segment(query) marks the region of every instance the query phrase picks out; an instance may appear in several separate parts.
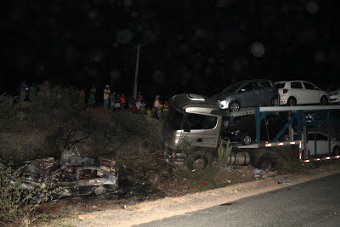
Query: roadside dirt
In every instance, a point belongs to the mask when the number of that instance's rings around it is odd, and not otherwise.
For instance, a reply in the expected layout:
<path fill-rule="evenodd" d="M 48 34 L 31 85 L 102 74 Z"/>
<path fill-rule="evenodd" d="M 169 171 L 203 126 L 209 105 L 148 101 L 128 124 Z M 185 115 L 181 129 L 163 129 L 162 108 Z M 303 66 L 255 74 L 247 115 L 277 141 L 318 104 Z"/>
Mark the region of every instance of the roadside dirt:
<path fill-rule="evenodd" d="M 288 187 L 293 185 L 303 183 L 315 179 L 338 173 L 340 173 L 340 164 L 332 166 L 328 166 L 327 168 L 317 169 L 309 173 L 294 175 L 290 174 L 286 175 L 272 177 L 260 180 L 237 184 L 222 188 L 210 190 L 198 193 L 188 194 L 183 196 L 171 198 L 166 198 L 151 202 L 146 202 L 134 205 L 125 209 L 116 209 L 90 213 L 82 215 L 78 215 L 77 219 L 70 219 L 60 222 L 68 225 L 81 226 L 131 226 L 171 217 L 177 215 L 182 215 L 187 213 L 209 208 L 215 206 L 230 204 L 240 199 Z"/>
<path fill-rule="evenodd" d="M 314 168 L 308 168 L 304 172 L 279 175 L 274 171 L 261 171 L 251 166 L 225 166 L 217 165 L 202 171 L 189 171 L 183 165 L 172 166 L 165 162 L 163 156 L 158 152 L 156 152 L 135 160 L 131 155 L 125 162 L 126 166 L 121 177 L 120 188 L 116 193 L 100 197 L 74 197 L 50 202 L 42 206 L 37 212 L 49 215 L 50 222 L 38 224 L 49 226 L 57 226 L 61 224 L 69 226 L 129 226 L 144 223 L 190 212 L 232 202 L 239 199 L 263 193 L 324 176 L 340 172 L 339 162 L 334 162 Z"/>
<path fill-rule="evenodd" d="M 115 193 L 99 197 L 72 197 L 49 202 L 41 206 L 38 212 L 50 215 L 51 218 L 64 217 L 85 214 L 91 212 L 101 211 L 111 209 L 120 209 L 141 203 L 147 201 L 153 201 L 169 197 L 170 198 L 183 196 L 189 194 L 196 193 L 213 189 L 225 187 L 241 183 L 255 181 L 256 179 L 265 178 L 269 175 L 276 175 L 276 172 L 264 172 L 260 175 L 255 176 L 254 169 L 251 165 L 245 166 L 215 166 L 205 170 L 195 171 L 190 171 L 183 166 L 171 166 L 166 164 L 162 167 L 158 166 L 159 170 L 154 169 L 150 170 L 146 170 L 147 163 L 139 164 L 139 168 L 135 169 L 128 168 L 120 177 L 119 188 Z M 151 159 L 148 164 L 148 166 L 152 165 Z M 135 161 L 130 166 L 136 165 Z"/>

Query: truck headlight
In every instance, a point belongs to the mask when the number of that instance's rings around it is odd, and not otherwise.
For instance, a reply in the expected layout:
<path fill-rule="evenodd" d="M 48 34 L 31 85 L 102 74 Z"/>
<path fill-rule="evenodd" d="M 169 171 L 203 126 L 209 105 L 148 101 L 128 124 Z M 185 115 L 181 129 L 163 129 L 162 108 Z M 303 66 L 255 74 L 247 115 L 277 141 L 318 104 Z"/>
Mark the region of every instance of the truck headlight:
<path fill-rule="evenodd" d="M 226 109 L 228 106 L 228 102 L 225 100 L 221 100 L 223 101 L 219 101 L 219 107 L 222 109 Z"/>

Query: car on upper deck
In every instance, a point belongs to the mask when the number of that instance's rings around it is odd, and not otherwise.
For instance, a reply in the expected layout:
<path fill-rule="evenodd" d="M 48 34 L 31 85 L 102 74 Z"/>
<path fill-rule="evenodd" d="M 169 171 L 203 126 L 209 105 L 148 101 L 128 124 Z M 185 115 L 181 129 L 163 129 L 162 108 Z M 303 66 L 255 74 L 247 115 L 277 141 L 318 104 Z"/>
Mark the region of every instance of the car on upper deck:
<path fill-rule="evenodd" d="M 279 95 L 280 105 L 287 105 L 291 106 L 309 104 L 317 104 L 326 105 L 329 101 L 328 97 L 328 93 L 320 88 L 314 84 L 310 82 L 301 80 L 294 80 L 292 81 L 281 81 L 275 82 L 276 87 L 277 85 Z"/>
<path fill-rule="evenodd" d="M 340 104 L 340 88 L 336 89 L 338 90 L 333 90 L 329 92 L 329 102 L 332 104 Z"/>
<path fill-rule="evenodd" d="M 270 80 L 264 79 L 255 79 L 251 80 L 247 80 L 241 81 L 234 83 L 227 87 L 221 92 L 210 97 L 211 100 L 217 102 L 218 108 L 223 109 L 227 109 L 231 112 L 239 111 L 241 107 L 242 108 L 247 107 L 268 106 L 273 105 L 278 105 L 278 92 L 277 88 L 274 83 Z"/>

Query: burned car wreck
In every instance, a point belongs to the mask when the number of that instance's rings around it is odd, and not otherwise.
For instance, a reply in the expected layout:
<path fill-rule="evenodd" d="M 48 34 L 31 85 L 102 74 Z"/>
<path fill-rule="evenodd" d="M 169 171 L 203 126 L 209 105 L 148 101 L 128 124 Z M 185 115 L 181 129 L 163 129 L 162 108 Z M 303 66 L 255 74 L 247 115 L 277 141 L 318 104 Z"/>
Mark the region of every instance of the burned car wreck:
<path fill-rule="evenodd" d="M 32 200 L 39 202 L 45 200 L 58 199 L 73 196 L 96 195 L 102 195 L 117 190 L 118 186 L 118 169 L 117 164 L 115 161 L 107 159 L 100 159 L 96 161 L 93 159 L 87 158 L 83 158 L 77 155 L 71 155 L 58 160 L 56 160 L 52 157 L 30 161 L 16 170 L 18 176 L 22 177 L 23 181 L 21 185 L 26 194 L 33 193 Z M 47 195 L 49 198 L 45 199 Z"/>

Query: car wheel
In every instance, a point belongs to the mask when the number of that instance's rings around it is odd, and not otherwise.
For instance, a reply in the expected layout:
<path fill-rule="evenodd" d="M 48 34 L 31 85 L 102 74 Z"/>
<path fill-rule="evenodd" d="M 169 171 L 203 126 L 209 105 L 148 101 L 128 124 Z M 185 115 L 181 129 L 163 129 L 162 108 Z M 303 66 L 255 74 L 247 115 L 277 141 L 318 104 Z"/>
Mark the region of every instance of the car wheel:
<path fill-rule="evenodd" d="M 229 111 L 232 112 L 236 112 L 240 110 L 240 103 L 237 101 L 233 101 L 235 102 L 230 103 L 229 107 Z"/>
<path fill-rule="evenodd" d="M 327 105 L 328 103 L 328 98 L 326 96 L 322 96 L 320 100 L 320 104 L 323 105 Z"/>
<path fill-rule="evenodd" d="M 192 151 L 188 156 L 187 161 L 187 165 L 188 169 L 193 170 L 205 169 L 208 166 L 212 163 L 212 156 L 209 151 L 200 150 L 198 151 Z"/>
<path fill-rule="evenodd" d="M 252 143 L 252 139 L 250 135 L 248 133 L 244 133 L 241 138 L 241 140 L 242 144 L 247 145 L 251 144 Z"/>
<path fill-rule="evenodd" d="M 340 155 L 340 148 L 339 147 L 335 147 L 332 152 L 333 155 L 336 156 Z"/>
<path fill-rule="evenodd" d="M 100 187 L 96 187 L 94 190 L 94 194 L 97 195 L 102 195 L 106 193 L 106 188 L 102 186 L 98 186 Z"/>
<path fill-rule="evenodd" d="M 290 106 L 295 106 L 297 103 L 296 99 L 294 97 L 290 97 L 287 102 L 287 105 Z"/>
<path fill-rule="evenodd" d="M 271 100 L 271 106 L 278 106 L 279 104 L 279 102 L 278 97 L 273 97 Z"/>

